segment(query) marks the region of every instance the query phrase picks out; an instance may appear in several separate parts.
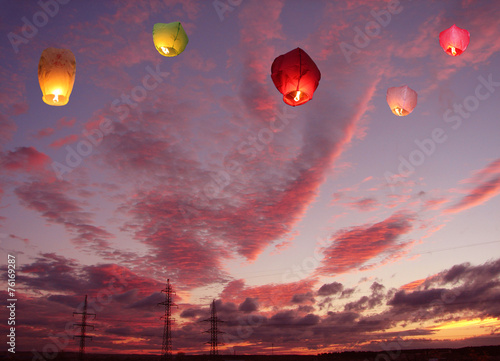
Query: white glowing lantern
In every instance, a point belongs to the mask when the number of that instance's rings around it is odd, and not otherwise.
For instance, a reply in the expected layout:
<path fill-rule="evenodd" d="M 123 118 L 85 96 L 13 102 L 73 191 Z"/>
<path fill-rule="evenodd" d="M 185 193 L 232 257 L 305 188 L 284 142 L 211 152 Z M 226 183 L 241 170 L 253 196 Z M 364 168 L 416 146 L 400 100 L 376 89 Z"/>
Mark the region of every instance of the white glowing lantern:
<path fill-rule="evenodd" d="M 396 115 L 401 116 L 405 116 L 411 113 L 417 104 L 417 93 L 406 85 L 405 86 L 388 88 L 386 98 L 389 105 L 392 111 Z"/>

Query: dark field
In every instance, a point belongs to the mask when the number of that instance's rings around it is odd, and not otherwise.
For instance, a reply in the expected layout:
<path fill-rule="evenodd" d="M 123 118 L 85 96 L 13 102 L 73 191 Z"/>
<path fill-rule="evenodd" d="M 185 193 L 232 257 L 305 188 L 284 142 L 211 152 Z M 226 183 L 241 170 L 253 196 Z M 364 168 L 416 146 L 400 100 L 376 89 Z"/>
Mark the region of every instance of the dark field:
<path fill-rule="evenodd" d="M 212 359 L 218 361 L 326 361 L 332 360 L 358 361 L 410 361 L 447 360 L 460 361 L 464 360 L 477 361 L 500 361 L 500 346 L 486 346 L 482 347 L 469 347 L 457 349 L 430 349 L 406 350 L 399 352 L 348 352 L 312 355 L 224 355 L 220 355 Z M 87 354 L 85 360 L 90 361 L 159 361 L 159 355 L 130 355 L 108 354 Z M 19 352 L 14 355 L 7 352 L 0 352 L 0 360 L 18 360 L 23 361 L 34 360 L 45 361 L 36 357 L 30 352 Z M 181 353 L 173 356 L 173 361 L 210 361 L 209 355 L 185 355 Z M 78 353 L 64 352 L 60 352 L 57 356 L 50 360 L 78 360 Z"/>

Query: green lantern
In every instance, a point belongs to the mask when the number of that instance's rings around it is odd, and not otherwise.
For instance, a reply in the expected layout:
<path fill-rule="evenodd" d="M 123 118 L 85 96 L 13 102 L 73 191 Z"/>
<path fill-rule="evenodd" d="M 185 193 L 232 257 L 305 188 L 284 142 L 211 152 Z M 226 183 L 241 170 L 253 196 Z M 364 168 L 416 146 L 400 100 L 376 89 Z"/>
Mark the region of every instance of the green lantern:
<path fill-rule="evenodd" d="M 173 57 L 178 55 L 183 52 L 188 43 L 188 37 L 183 28 L 180 22 L 173 22 L 168 24 L 160 23 L 155 24 L 153 28 L 153 40 L 156 48 L 161 55 L 169 57 Z"/>

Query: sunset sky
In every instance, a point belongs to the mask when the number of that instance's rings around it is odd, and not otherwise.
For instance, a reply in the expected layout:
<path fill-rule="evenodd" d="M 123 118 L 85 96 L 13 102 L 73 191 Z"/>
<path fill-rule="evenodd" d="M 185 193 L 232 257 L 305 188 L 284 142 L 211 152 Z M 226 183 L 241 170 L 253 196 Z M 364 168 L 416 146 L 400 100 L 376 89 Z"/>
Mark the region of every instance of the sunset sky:
<path fill-rule="evenodd" d="M 76 321 L 86 294 L 90 300 L 89 311 L 97 314 L 86 352 L 160 354 L 162 343 L 162 291 L 168 278 L 175 290 L 173 352 L 208 353 L 208 330 L 209 305 L 215 298 L 222 331 L 220 353 L 307 354 L 348 350 L 385 351 L 387 347 L 413 348 L 500 345 L 500 21 L 500 6 L 496 0 L 354 0 L 350 1 L 246 0 L 165 0 L 161 1 L 5 0 L 1 1 L 0 102 L 0 229 L 1 267 L 5 274 L 8 254 L 16 255 L 16 351 L 78 351 Z M 312 100 L 297 107 L 287 106 L 270 78 L 273 59 L 300 46 L 321 70 L 321 80 Z M 48 47 L 70 49 L 76 57 L 76 81 L 68 104 L 60 108 L 43 103 L 37 73 L 41 52 Z M 190 40 L 184 52 L 176 57 L 161 57 L 152 41 L 153 24 L 180 21 Z M 417 107 L 406 117 L 394 116 L 386 101 L 387 88 L 405 85 L 419 93 Z M 455 24 L 471 33 L 469 45 L 464 54 L 452 58 L 439 46 L 439 33 Z M 1 329 L 7 333 L 6 308 L 1 309 Z M 8 298 L 6 282 L 0 293 L 5 303 Z"/>

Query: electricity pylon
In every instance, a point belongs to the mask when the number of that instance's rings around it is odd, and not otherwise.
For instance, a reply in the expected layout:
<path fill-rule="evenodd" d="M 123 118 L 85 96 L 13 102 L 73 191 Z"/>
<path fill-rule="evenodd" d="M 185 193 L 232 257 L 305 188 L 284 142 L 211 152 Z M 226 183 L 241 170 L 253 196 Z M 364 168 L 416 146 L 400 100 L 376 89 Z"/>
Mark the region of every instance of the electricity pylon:
<path fill-rule="evenodd" d="M 73 324 L 80 327 L 80 336 L 75 336 L 72 338 L 80 338 L 79 355 L 79 361 L 84 361 L 85 357 L 85 342 L 87 338 L 92 339 L 92 336 L 86 336 L 86 328 L 91 326 L 93 330 L 95 326 L 87 324 L 87 316 L 94 316 L 94 320 L 96 315 L 93 313 L 87 313 L 87 295 L 85 295 L 85 299 L 84 303 L 83 312 L 73 312 L 73 316 L 76 314 L 82 314 L 82 319 L 81 323 Z"/>
<path fill-rule="evenodd" d="M 210 355 L 212 359 L 214 356 L 218 355 L 218 345 L 222 345 L 224 344 L 218 341 L 218 334 L 223 334 L 223 332 L 218 329 L 218 323 L 225 322 L 218 319 L 216 309 L 215 303 L 215 299 L 214 299 L 211 306 L 211 314 L 210 318 L 203 320 L 203 322 L 210 322 L 210 329 L 203 332 L 206 333 L 210 333 L 211 338 L 209 342 L 205 342 L 210 345 Z"/>
<path fill-rule="evenodd" d="M 172 360 L 172 346 L 171 327 L 174 320 L 171 317 L 171 308 L 178 305 L 173 303 L 172 296 L 175 295 L 169 281 L 167 278 L 167 283 L 165 288 L 160 292 L 165 292 L 166 298 L 164 302 L 158 303 L 158 305 L 165 305 L 165 312 L 161 319 L 164 319 L 164 327 L 162 347 L 162 351 L 160 359 L 162 361 L 168 361 Z"/>

